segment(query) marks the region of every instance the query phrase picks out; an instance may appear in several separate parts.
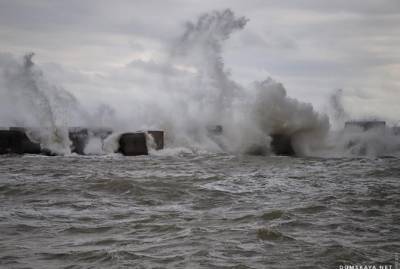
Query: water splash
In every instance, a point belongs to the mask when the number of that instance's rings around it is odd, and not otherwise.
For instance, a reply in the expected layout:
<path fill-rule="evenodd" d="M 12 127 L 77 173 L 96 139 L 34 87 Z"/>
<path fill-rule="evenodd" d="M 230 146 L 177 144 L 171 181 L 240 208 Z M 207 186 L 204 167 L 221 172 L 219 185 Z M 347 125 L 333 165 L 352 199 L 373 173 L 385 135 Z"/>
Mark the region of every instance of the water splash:
<path fill-rule="evenodd" d="M 332 116 L 333 122 L 336 128 L 340 128 L 344 125 L 345 121 L 350 119 L 350 118 L 344 107 L 343 100 L 343 95 L 344 93 L 342 89 L 336 89 L 331 95 L 329 99 L 329 104 L 332 111 Z"/>
<path fill-rule="evenodd" d="M 75 97 L 62 89 L 48 83 L 32 61 L 33 54 L 26 55 L 22 65 L 10 56 L 0 54 L 2 113 L 0 123 L 18 126 L 45 126 L 38 137 L 42 146 L 58 154 L 69 154 L 69 142 L 66 126 L 91 126 L 96 125 L 113 127 L 116 132 L 101 144 L 98 139 L 90 140 L 85 151 L 90 154 L 113 153 L 118 147 L 118 139 L 120 134 L 125 131 L 161 129 L 166 131 L 166 143 L 168 148 L 186 148 L 191 152 L 204 151 L 266 154 L 270 153 L 271 135 L 282 135 L 290 137 L 296 154 L 302 156 L 331 156 L 331 153 L 344 156 L 353 155 L 378 155 L 398 148 L 396 135 L 390 133 L 369 135 L 364 132 L 351 133 L 331 130 L 329 117 L 317 112 L 311 105 L 289 97 L 283 85 L 270 78 L 260 81 L 256 81 L 249 87 L 244 87 L 234 80 L 224 64 L 223 53 L 224 43 L 236 32 L 244 29 L 249 20 L 244 17 L 237 17 L 230 9 L 207 13 L 186 24 L 183 32 L 173 45 L 168 61 L 162 65 L 169 70 L 180 70 L 179 76 L 169 76 L 170 72 L 163 72 L 161 90 L 154 89 L 146 99 L 146 103 L 132 97 L 130 105 L 136 109 L 132 114 L 119 116 L 111 105 L 118 108 L 118 104 L 103 104 L 98 110 L 91 114 L 84 111 Z M 339 89 L 330 98 L 333 114 L 332 121 L 336 129 L 341 129 L 348 115 L 343 105 L 343 92 Z M 221 126 L 221 132 L 213 132 L 216 126 Z M 381 140 L 392 141 L 382 146 Z M 366 148 L 361 145 L 378 145 Z M 8 104 L 15 104 L 16 109 Z"/>
<path fill-rule="evenodd" d="M 42 148 L 52 154 L 70 154 L 70 141 L 68 135 L 68 129 L 66 119 L 66 115 L 71 115 L 71 108 L 75 107 L 77 101 L 72 95 L 65 91 L 48 84 L 45 80 L 40 70 L 36 69 L 32 59 L 34 55 L 32 52 L 24 56 L 22 64 L 11 58 L 8 59 L 9 61 L 7 65 L 2 65 L 1 75 L 2 87 L 2 95 L 8 97 L 2 102 L 12 102 L 16 106 L 11 110 L 15 113 L 11 116 L 6 113 L 1 122 L 5 122 L 10 125 L 25 127 L 29 128 L 36 127 L 41 128 L 34 128 L 34 135 L 40 143 Z M 5 111 L 11 108 L 2 106 Z"/>
<path fill-rule="evenodd" d="M 180 122 L 172 122 L 170 132 L 174 133 L 174 138 L 178 137 L 174 144 L 187 140 L 187 145 L 198 146 L 213 150 L 219 150 L 235 152 L 257 152 L 266 153 L 270 151 L 269 147 L 271 139 L 270 135 L 278 133 L 288 135 L 301 142 L 296 148 L 298 154 L 307 154 L 315 139 L 308 139 L 308 136 L 324 135 L 329 129 L 329 122 L 327 117 L 320 115 L 314 111 L 311 105 L 302 103 L 287 96 L 283 85 L 269 78 L 264 81 L 254 83 L 252 88 L 245 88 L 231 78 L 230 74 L 225 68 L 222 53 L 224 43 L 234 32 L 244 28 L 249 19 L 242 17 L 236 17 L 232 11 L 228 9 L 221 11 L 215 11 L 202 15 L 194 22 L 187 22 L 184 32 L 173 49 L 171 64 L 190 67 L 195 72 L 185 80 L 176 83 L 171 87 L 175 97 L 173 104 L 179 103 L 186 104 L 179 109 L 174 109 L 179 116 Z M 207 132 L 207 126 L 222 125 L 224 129 L 223 134 L 216 139 Z"/>

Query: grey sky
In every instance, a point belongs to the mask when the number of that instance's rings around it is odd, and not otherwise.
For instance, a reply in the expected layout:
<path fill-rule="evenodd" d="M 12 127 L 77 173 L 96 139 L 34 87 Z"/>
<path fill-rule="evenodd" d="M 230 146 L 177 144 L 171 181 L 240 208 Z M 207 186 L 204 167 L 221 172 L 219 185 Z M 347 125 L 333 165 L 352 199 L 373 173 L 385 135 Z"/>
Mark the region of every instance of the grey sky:
<path fill-rule="evenodd" d="M 234 80 L 244 84 L 271 76 L 284 84 L 290 96 L 313 103 L 322 111 L 327 97 L 334 89 L 343 88 L 345 107 L 355 117 L 382 117 L 393 122 L 400 120 L 400 22 L 400 0 L 342 0 L 332 1 L 310 0 L 275 1 L 271 0 L 235 1 L 154 0 L 138 1 L 75 0 L 65 1 L 43 0 L 0 0 L 0 51 L 18 56 L 30 51 L 36 52 L 36 61 L 44 70 L 47 76 L 78 96 L 85 102 L 96 94 L 99 100 L 108 100 L 112 94 L 115 102 L 122 99 L 125 91 L 141 92 L 158 86 L 153 82 L 152 77 L 164 70 L 162 65 L 174 41 L 182 32 L 184 22 L 195 20 L 200 14 L 216 9 L 230 8 L 239 16 L 246 16 L 249 20 L 245 29 L 234 34 L 225 44 L 224 57 L 226 68 L 230 69 Z"/>

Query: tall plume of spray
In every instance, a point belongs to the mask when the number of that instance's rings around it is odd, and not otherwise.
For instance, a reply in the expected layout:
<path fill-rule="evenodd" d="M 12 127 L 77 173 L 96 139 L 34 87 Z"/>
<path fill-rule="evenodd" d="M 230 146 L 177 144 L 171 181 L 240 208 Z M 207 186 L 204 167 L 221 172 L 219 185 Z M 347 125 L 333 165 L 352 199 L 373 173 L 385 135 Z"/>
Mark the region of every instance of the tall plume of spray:
<path fill-rule="evenodd" d="M 0 55 L 0 71 L 1 81 L 0 89 L 2 113 L 0 120 L 2 126 L 11 126 L 26 127 L 30 129 L 28 136 L 39 142 L 42 148 L 54 154 L 63 155 L 70 154 L 70 141 L 68 135 L 68 127 L 71 123 L 80 121 L 84 114 L 74 96 L 62 89 L 54 86 L 48 83 L 39 69 L 37 69 L 32 59 L 35 54 L 31 53 L 24 56 L 22 64 L 11 56 L 7 55 Z"/>
<path fill-rule="evenodd" d="M 180 142 L 183 137 L 189 138 L 190 144 L 198 144 L 235 152 L 268 152 L 271 134 L 284 134 L 292 137 L 297 155 L 308 154 L 313 148 L 318 146 L 316 141 L 322 141 L 329 129 L 329 122 L 327 116 L 321 116 L 313 110 L 312 106 L 287 97 L 284 87 L 270 78 L 260 82 L 255 82 L 251 88 L 244 88 L 233 80 L 225 69 L 222 54 L 223 42 L 227 40 L 233 32 L 243 29 L 248 20 L 243 17 L 236 17 L 232 11 L 228 9 L 223 11 L 215 11 L 200 16 L 195 24 L 190 22 L 186 24 L 186 29 L 176 45 L 171 57 L 171 64 L 177 66 L 183 66 L 193 71 L 191 77 L 184 81 L 180 81 L 169 87 L 175 98 L 172 103 L 184 104 L 178 112 L 179 117 L 186 117 L 181 121 L 181 125 L 173 123 L 172 131 Z M 221 124 L 224 128 L 224 133 L 215 145 L 207 137 L 207 126 Z"/>
<path fill-rule="evenodd" d="M 287 96 L 284 86 L 270 78 L 263 81 L 255 81 L 252 87 L 246 88 L 236 83 L 225 69 L 222 54 L 223 44 L 234 32 L 244 28 L 248 20 L 243 17 L 236 17 L 230 9 L 222 11 L 214 11 L 200 16 L 197 21 L 188 23 L 172 54 L 171 64 L 185 67 L 192 72 L 192 76 L 185 80 L 176 82 L 169 88 L 174 106 L 182 104 L 174 118 L 182 119 L 173 121 L 171 131 L 179 143 L 186 141 L 188 145 L 199 145 L 200 147 L 215 148 L 233 152 L 268 152 L 272 135 L 280 134 L 291 137 L 295 153 L 299 155 L 327 157 L 332 156 L 374 156 L 392 154 L 400 151 L 400 137 L 388 128 L 381 130 L 343 130 L 344 124 L 350 117 L 343 104 L 344 94 L 342 90 L 335 91 L 330 98 L 330 104 L 332 109 L 334 132 L 330 130 L 331 126 L 328 116 L 317 113 L 310 104 L 303 103 Z M 206 130 L 208 125 L 221 124 L 224 128 L 224 134 L 217 139 L 209 139 Z"/>
<path fill-rule="evenodd" d="M 329 104 L 332 111 L 332 114 L 333 122 L 336 128 L 340 128 L 344 125 L 345 121 L 349 119 L 349 115 L 348 114 L 345 110 L 343 103 L 343 90 L 341 89 L 336 89 L 331 95 L 329 99 Z"/>
<path fill-rule="evenodd" d="M 202 15 L 196 23 L 187 22 L 185 32 L 180 39 L 177 47 L 176 47 L 173 55 L 187 57 L 192 61 L 188 63 L 194 65 L 198 73 L 194 87 L 195 97 L 199 97 L 199 105 L 201 110 L 208 110 L 209 114 L 217 115 L 217 120 L 221 120 L 226 114 L 231 107 L 233 99 L 240 89 L 239 85 L 229 78 L 229 73 L 225 70 L 223 60 L 221 55 L 223 42 L 228 39 L 233 32 L 243 29 L 248 20 L 243 17 L 236 18 L 231 10 L 226 10 L 222 12 L 214 12 Z"/>
<path fill-rule="evenodd" d="M 186 75 L 177 80 L 167 80 L 166 84 L 169 95 L 169 101 L 168 112 L 174 114 L 172 118 L 166 120 L 169 124 L 168 133 L 172 134 L 172 143 L 183 146 L 204 148 L 214 150 L 219 150 L 221 146 L 217 144 L 207 136 L 207 128 L 211 126 L 225 123 L 231 121 L 231 112 L 235 95 L 241 91 L 240 86 L 230 79 L 229 74 L 225 69 L 221 54 L 223 42 L 234 32 L 243 28 L 248 20 L 243 17 L 237 18 L 229 9 L 222 12 L 216 11 L 202 15 L 195 23 L 187 22 L 184 32 L 174 45 L 169 64 L 174 67 L 186 70 Z"/>
<path fill-rule="evenodd" d="M 174 46 L 169 63 L 173 68 L 186 71 L 177 79 L 166 79 L 164 86 L 167 90 L 159 93 L 163 98 L 153 98 L 151 102 L 142 107 L 148 107 L 140 113 L 143 122 L 135 127 L 143 128 L 156 127 L 165 129 L 171 146 L 188 147 L 194 149 L 200 149 L 235 152 L 269 152 L 270 134 L 284 134 L 293 138 L 296 154 L 308 154 L 316 146 L 317 136 L 322 139 L 329 127 L 328 119 L 316 113 L 311 106 L 287 97 L 284 87 L 270 78 L 261 82 L 255 82 L 251 88 L 245 88 L 234 81 L 225 67 L 222 56 L 223 44 L 233 33 L 244 28 L 248 20 L 243 17 L 236 17 L 232 11 L 228 9 L 221 11 L 214 11 L 200 16 L 197 21 L 187 23 L 184 32 Z M 22 65 L 10 56 L 0 55 L 1 81 L 0 94 L 4 96 L 2 100 L 6 100 L 2 106 L 6 111 L 17 111 L 21 113 L 4 113 L 0 119 L 11 125 L 31 127 L 36 126 L 41 127 L 38 137 L 42 146 L 58 154 L 69 154 L 69 143 L 67 126 L 86 126 L 90 122 L 95 122 L 97 116 L 90 115 L 81 108 L 78 101 L 69 93 L 46 82 L 41 72 L 37 69 L 32 60 L 33 53 L 25 57 Z M 224 130 L 222 135 L 217 138 L 209 135 L 209 128 L 221 124 Z M 16 104 L 17 108 L 7 108 L 7 104 Z"/>

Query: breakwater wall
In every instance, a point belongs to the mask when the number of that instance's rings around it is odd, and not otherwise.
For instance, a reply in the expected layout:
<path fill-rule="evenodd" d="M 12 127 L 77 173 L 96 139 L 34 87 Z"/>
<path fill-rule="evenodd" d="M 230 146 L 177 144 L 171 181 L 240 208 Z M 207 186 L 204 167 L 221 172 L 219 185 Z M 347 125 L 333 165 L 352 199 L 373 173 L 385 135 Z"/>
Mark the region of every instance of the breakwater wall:
<path fill-rule="evenodd" d="M 9 127 L 11 128 L 0 128 L 0 154 L 40 154 L 53 155 L 50 149 L 45 148 L 40 144 L 40 140 L 37 134 L 40 133 L 40 128 Z M 159 150 L 164 149 L 164 131 L 153 130 L 151 131 L 143 131 L 122 133 L 117 140 L 119 145 L 116 151 L 128 156 L 143 155 L 147 155 L 149 151 L 148 145 L 150 144 L 154 145 L 154 149 Z M 85 155 L 85 149 L 91 138 L 99 139 L 103 145 L 105 140 L 113 133 L 113 130 L 108 128 L 96 128 L 72 127 L 68 129 L 68 136 L 71 143 L 71 152 L 82 155 Z"/>

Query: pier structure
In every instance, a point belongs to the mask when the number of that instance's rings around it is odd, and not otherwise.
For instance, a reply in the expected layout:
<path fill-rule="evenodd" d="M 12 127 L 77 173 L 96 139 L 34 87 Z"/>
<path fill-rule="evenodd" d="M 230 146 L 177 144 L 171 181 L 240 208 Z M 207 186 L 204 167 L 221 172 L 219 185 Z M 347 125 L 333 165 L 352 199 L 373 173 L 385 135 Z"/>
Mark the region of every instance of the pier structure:
<path fill-rule="evenodd" d="M 0 154 L 39 154 L 52 155 L 52 152 L 48 149 L 44 148 L 40 145 L 38 133 L 40 132 L 40 128 L 8 127 L 10 128 L 0 128 Z M 117 152 L 130 156 L 143 155 L 148 155 L 148 141 L 150 135 L 156 150 L 160 150 L 164 148 L 164 131 L 152 130 L 146 132 L 146 131 L 122 133 L 119 137 L 118 141 L 119 145 Z M 101 128 L 71 127 L 68 130 L 68 135 L 71 142 L 71 152 L 81 155 L 85 155 L 85 148 L 91 138 L 101 139 L 102 144 L 113 132 L 113 130 L 109 128 Z"/>

